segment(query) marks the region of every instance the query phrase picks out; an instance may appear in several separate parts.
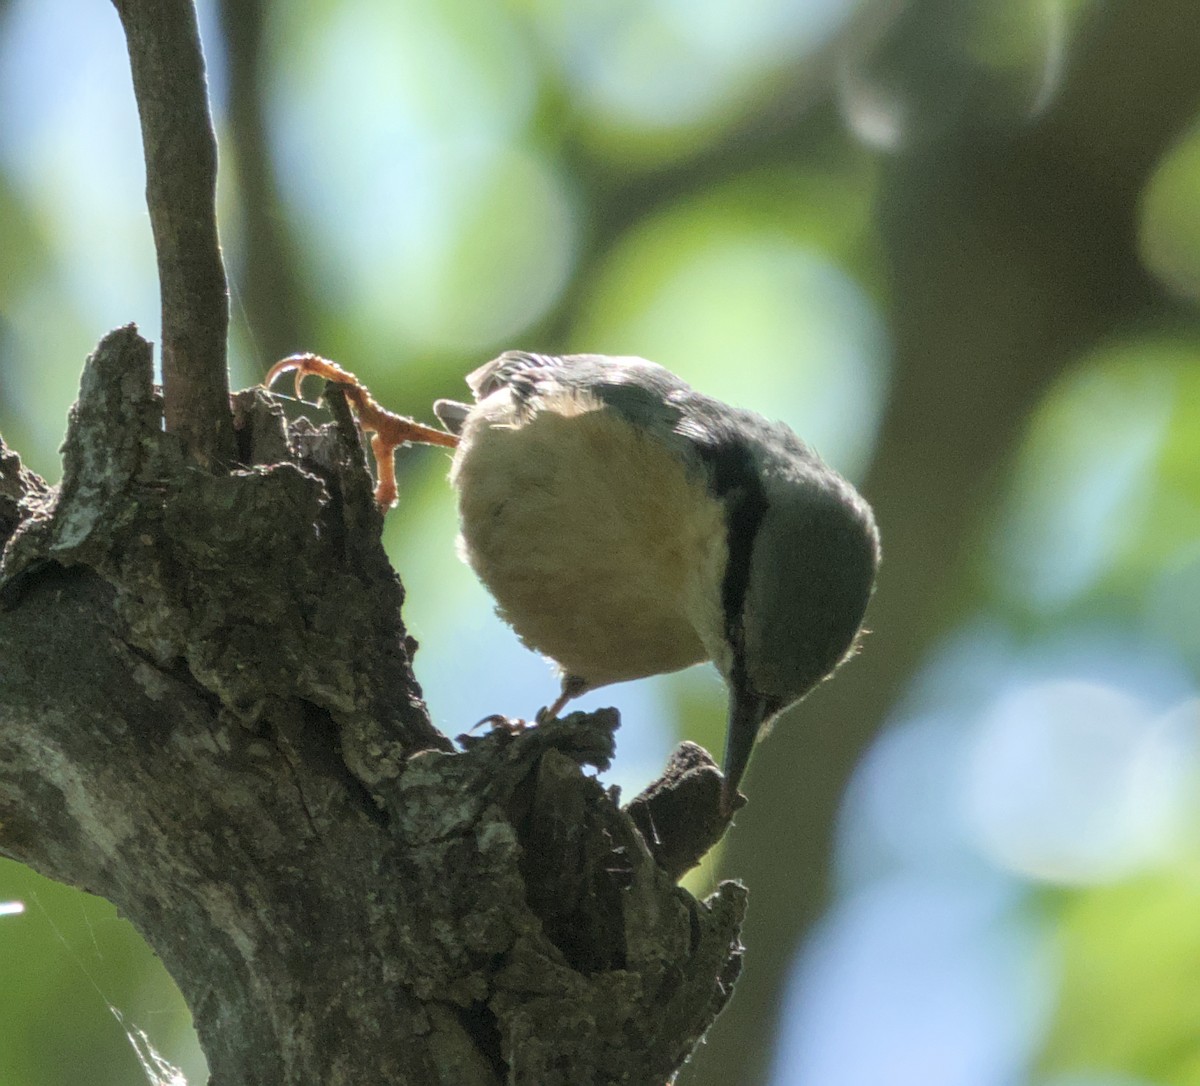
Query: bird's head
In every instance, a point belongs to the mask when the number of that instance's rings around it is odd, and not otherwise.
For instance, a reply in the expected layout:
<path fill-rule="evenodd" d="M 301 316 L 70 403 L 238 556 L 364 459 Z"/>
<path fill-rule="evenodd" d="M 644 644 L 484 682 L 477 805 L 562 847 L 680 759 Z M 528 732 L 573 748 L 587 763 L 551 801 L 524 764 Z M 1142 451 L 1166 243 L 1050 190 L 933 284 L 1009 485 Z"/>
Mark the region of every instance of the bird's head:
<path fill-rule="evenodd" d="M 879 537 L 871 510 L 855 489 L 811 455 L 807 457 L 772 458 L 760 465 L 761 505 L 748 553 L 740 613 L 730 617 L 730 638 L 734 651 L 727 679 L 730 687 L 730 717 L 725 760 L 724 807 L 730 810 L 756 738 L 763 725 L 805 695 L 854 653 L 880 560 Z"/>

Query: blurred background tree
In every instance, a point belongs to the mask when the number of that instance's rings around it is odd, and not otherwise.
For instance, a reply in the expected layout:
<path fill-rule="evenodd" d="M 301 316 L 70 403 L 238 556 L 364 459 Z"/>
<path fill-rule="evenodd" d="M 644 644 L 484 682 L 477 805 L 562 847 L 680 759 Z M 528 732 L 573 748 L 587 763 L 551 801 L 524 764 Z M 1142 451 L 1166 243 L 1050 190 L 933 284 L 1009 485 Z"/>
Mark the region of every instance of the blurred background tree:
<path fill-rule="evenodd" d="M 613 2 L 433 0 L 200 0 L 221 149 L 221 226 L 234 292 L 233 385 L 253 384 L 280 355 L 312 349 L 352 367 L 394 409 L 423 416 L 435 396 L 462 396 L 462 374 L 507 347 L 645 354 L 712 394 L 786 420 L 866 491 L 882 524 L 886 560 L 862 656 L 783 721 L 755 759 L 738 825 L 690 885 L 739 876 L 752 887 L 745 970 L 732 1003 L 679 1081 L 690 1086 L 1181 1086 L 1200 1079 L 1200 312 L 1200 22 L 1193 0 L 617 0 Z M 133 319 L 156 339 L 158 306 L 136 114 L 117 14 L 102 0 L 0 0 L 0 434 L 49 480 L 83 358 L 106 330 Z M 0 1083 L 136 1083 L 153 1046 L 200 1083 L 206 1072 L 178 994 L 139 939 L 109 906 L 0 860 Z M 491 712 L 529 715 L 555 691 L 550 673 L 492 616 L 490 600 L 453 556 L 454 514 L 443 454 L 419 449 L 402 457 L 402 501 L 386 527 L 434 721 L 452 735 Z M 629 793 L 653 777 L 680 735 L 719 750 L 725 703 L 716 675 L 700 669 L 594 694 L 583 705 L 619 704 L 624 722 L 613 779 Z"/>

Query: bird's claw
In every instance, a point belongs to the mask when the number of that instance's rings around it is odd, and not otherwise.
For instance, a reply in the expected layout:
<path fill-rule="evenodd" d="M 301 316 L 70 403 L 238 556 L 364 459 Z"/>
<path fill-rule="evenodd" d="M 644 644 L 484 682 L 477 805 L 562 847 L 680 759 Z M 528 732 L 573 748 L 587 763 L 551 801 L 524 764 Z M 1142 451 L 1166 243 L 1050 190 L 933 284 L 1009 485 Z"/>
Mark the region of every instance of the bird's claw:
<path fill-rule="evenodd" d="M 315 354 L 303 353 L 289 356 L 275 363 L 264 378 L 261 385 L 269 389 L 279 377 L 288 372 L 294 373 L 294 387 L 296 398 L 302 400 L 302 387 L 304 379 L 309 376 L 315 376 L 360 388 L 366 391 L 356 376 L 333 362 Z"/>
<path fill-rule="evenodd" d="M 347 399 L 363 431 L 371 435 L 371 447 L 376 466 L 375 500 L 382 509 L 388 509 L 396 499 L 395 468 L 393 454 L 396 448 L 407 443 L 429 444 L 449 448 L 457 447 L 459 438 L 455 435 L 423 425 L 410 418 L 394 414 L 381 406 L 356 376 L 333 362 L 314 354 L 296 354 L 283 359 L 273 365 L 263 380 L 263 385 L 267 388 L 284 373 L 293 372 L 296 395 L 300 400 L 303 381 L 307 376 L 318 376 L 342 385 Z"/>
<path fill-rule="evenodd" d="M 469 734 L 487 725 L 493 733 L 499 731 L 511 736 L 519 736 L 535 725 L 523 719 L 509 717 L 502 714 L 496 713 L 484 717 L 469 729 Z M 535 723 L 541 723 L 540 718 Z"/>

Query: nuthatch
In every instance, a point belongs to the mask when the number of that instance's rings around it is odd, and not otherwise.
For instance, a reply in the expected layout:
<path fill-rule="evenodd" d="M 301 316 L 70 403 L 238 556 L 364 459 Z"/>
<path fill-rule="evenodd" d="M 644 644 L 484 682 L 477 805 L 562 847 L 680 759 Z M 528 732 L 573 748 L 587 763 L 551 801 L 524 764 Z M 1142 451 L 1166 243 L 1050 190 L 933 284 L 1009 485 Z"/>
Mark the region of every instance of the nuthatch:
<path fill-rule="evenodd" d="M 597 687 L 713 661 L 729 688 L 729 720 L 724 763 L 723 812 L 729 814 L 759 731 L 852 656 L 879 564 L 879 538 L 871 510 L 858 493 L 785 426 L 697 393 L 667 369 L 639 358 L 592 355 L 548 356 L 511 351 L 477 369 L 466 378 L 477 403 L 436 402 L 434 412 L 459 440 L 450 475 L 459 497 L 461 553 L 496 599 L 499 612 L 528 646 L 556 661 L 563 675 L 561 696 L 548 712 L 553 717 L 572 698 Z M 357 383 L 350 375 L 289 358 L 272 369 L 269 380 L 287 368 Z M 365 427 L 380 433 L 383 423 L 367 418 Z M 425 440 L 412 432 L 397 440 Z"/>

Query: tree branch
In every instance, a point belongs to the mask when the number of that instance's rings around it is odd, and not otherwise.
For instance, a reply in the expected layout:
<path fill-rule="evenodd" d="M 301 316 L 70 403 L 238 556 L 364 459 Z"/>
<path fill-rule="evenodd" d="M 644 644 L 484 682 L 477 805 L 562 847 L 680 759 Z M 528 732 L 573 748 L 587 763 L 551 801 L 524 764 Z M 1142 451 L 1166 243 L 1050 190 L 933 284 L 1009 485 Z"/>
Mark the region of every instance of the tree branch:
<path fill-rule="evenodd" d="M 207 468 L 224 471 L 233 460 L 233 434 L 226 361 L 228 295 L 215 218 L 216 142 L 208 110 L 205 69 L 192 0 L 113 0 L 125 30 L 142 130 L 147 181 L 147 200 L 156 249 L 162 312 L 162 359 L 166 429 L 180 438 L 190 459 Z"/>

